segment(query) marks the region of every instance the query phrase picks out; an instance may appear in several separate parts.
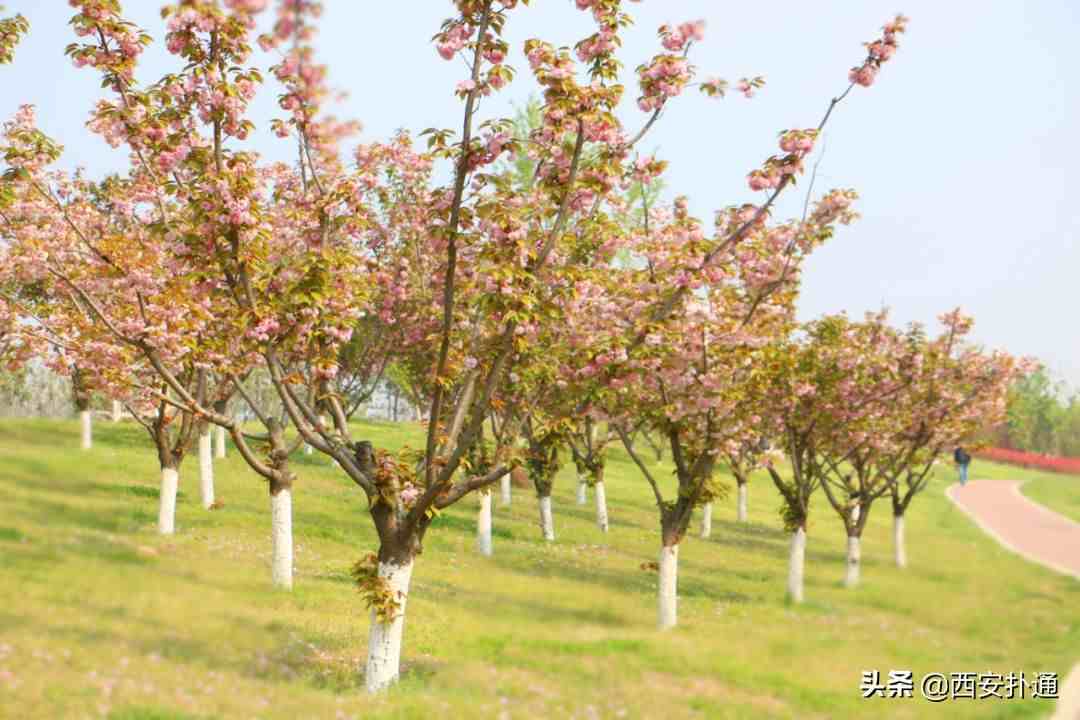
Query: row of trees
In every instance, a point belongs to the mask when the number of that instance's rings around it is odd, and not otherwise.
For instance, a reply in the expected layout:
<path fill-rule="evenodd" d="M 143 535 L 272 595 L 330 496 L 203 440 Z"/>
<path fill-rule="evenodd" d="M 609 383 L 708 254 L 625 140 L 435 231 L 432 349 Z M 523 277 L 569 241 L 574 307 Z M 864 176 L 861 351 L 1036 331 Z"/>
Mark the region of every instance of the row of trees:
<path fill-rule="evenodd" d="M 241 143 L 256 131 L 247 111 L 264 75 L 250 64 L 255 23 L 267 0 L 184 0 L 166 7 L 166 47 L 177 67 L 151 84 L 137 83 L 135 69 L 151 36 L 124 19 L 118 0 L 71 0 L 76 41 L 66 49 L 74 64 L 94 68 L 112 95 L 94 107 L 88 127 L 130 155 L 127 171 L 101 179 L 55 169 L 63 148 L 39 130 L 28 105 L 3 127 L 4 176 L 0 190 L 0 345 L 13 365 L 37 357 L 85 391 L 121 402 L 152 439 L 161 466 L 160 530 L 173 532 L 178 468 L 199 437 L 203 504 L 213 506 L 209 429 L 219 427 L 269 489 L 274 585 L 292 586 L 293 455 L 303 447 L 324 455 L 363 492 L 379 542 L 378 553 L 353 568 L 372 610 L 365 683 L 374 692 L 397 679 L 410 577 L 435 515 L 473 492 L 481 493 L 478 545 L 490 553 L 491 487 L 524 466 L 538 493 L 545 537 L 554 538 L 550 494 L 565 448 L 598 498 L 598 523 L 608 525 L 603 460 L 610 442 L 623 443 L 655 495 L 658 511 L 661 628 L 676 624 L 677 555 L 694 513 L 725 493 L 715 473 L 726 462 L 743 488 L 752 468 L 764 467 L 784 498 L 783 521 L 792 534 L 791 597 L 799 601 L 811 496 L 820 488 L 848 528 L 850 585 L 858 581 L 859 541 L 875 499 L 890 495 L 902 554 L 903 514 L 944 450 L 1004 407 L 1002 391 L 1018 364 L 963 343 L 971 322 L 957 313 L 947 314 L 942 337 L 890 327 L 882 314 L 858 322 L 836 315 L 800 327 L 793 318 L 803 260 L 854 216 L 851 190 L 832 190 L 807 201 L 801 217 L 779 222 L 771 216 L 777 198 L 792 187 L 833 113 L 856 87 L 869 87 L 894 53 L 907 19 L 889 21 L 814 126 L 781 131 L 777 150 L 746 178 L 761 200 L 718 209 L 711 229 L 689 213 L 686 198 L 661 203 L 656 188 L 666 164 L 636 150 L 677 96 L 694 86 L 707 96 L 724 97 L 724 80 L 697 81 L 689 52 L 703 36 L 702 22 L 659 28 L 660 50 L 637 67 L 641 127 L 628 130 L 620 119 L 620 35 L 632 19 L 621 0 L 576 0 L 595 28 L 571 48 L 532 38 L 522 50 L 543 96 L 534 128 L 516 133 L 511 118 L 480 118 L 480 104 L 515 78 L 503 32 L 524 0 L 459 0 L 434 40 L 443 59 L 464 58 L 468 73 L 455 88 L 463 106 L 460 130 L 429 128 L 424 150 L 404 131 L 383 142 L 356 145 L 346 166 L 342 146 L 357 126 L 326 115 L 327 69 L 317 63 L 313 44 L 318 2 L 282 0 L 273 30 L 257 43 L 281 54 L 271 71 L 283 89 L 274 134 L 296 144 L 296 164 L 267 163 Z M 426 413 L 426 437 L 419 451 L 392 454 L 350 434 L 351 399 L 388 371 Z M 661 438 L 676 468 L 673 479 L 655 477 L 634 440 Z M 270 402 L 249 391 L 246 379 L 264 373 L 274 391 Z M 245 424 L 225 409 L 241 400 L 255 419 Z M 763 85 L 759 77 L 735 85 L 747 98 Z"/>
<path fill-rule="evenodd" d="M 996 446 L 1044 454 L 1071 457 L 1080 457 L 1080 393 L 1069 394 L 1063 383 L 1056 382 L 1045 367 L 1041 367 L 1016 380 L 1009 389 L 1006 419 L 991 432 L 987 439 Z"/>

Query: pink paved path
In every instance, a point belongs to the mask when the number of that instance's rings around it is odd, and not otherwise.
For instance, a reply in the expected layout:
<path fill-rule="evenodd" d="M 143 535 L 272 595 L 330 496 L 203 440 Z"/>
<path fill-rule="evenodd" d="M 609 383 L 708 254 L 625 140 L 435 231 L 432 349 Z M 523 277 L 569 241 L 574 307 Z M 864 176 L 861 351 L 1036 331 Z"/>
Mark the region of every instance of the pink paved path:
<path fill-rule="evenodd" d="M 1080 579 L 1080 525 L 1028 499 L 1020 493 L 1018 481 L 1000 481 L 974 480 L 961 487 L 955 484 L 946 489 L 946 495 L 979 526 L 1003 545 L 1027 559 Z M 1080 720 L 1080 663 L 1061 682 L 1058 702 L 1051 720 Z"/>
<path fill-rule="evenodd" d="M 1019 492 L 1019 481 L 972 480 L 964 488 L 954 484 L 946 490 L 947 495 L 983 529 L 1008 548 L 1030 560 L 1080 579 L 1080 525 L 1028 499 Z"/>

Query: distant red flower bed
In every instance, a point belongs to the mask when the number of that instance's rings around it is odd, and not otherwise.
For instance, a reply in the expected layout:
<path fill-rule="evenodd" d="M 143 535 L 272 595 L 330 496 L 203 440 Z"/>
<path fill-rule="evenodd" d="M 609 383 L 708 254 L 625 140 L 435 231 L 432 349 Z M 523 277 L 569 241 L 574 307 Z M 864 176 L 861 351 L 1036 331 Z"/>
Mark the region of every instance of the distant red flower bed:
<path fill-rule="evenodd" d="M 975 452 L 976 456 L 992 461 L 1051 471 L 1080 474 L 1080 458 L 1052 456 L 1010 449 L 990 447 Z"/>

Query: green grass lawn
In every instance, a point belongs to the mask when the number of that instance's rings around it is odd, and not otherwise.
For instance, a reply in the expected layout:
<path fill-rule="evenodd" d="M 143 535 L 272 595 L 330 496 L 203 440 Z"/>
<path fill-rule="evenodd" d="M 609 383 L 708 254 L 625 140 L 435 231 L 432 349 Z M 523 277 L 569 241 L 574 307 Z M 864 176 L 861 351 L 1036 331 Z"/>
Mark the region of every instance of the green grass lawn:
<path fill-rule="evenodd" d="M 612 532 L 602 535 L 593 522 L 593 508 L 575 506 L 571 462 L 560 475 L 555 494 L 556 543 L 540 540 L 534 494 L 516 489 L 512 508 L 495 510 L 495 557 L 486 560 L 473 553 L 475 500 L 469 498 L 439 518 L 416 565 L 406 624 L 402 682 L 383 697 L 367 697 L 359 673 L 366 651 L 367 613 L 346 571 L 376 544 L 361 491 L 318 456 L 296 458 L 301 477 L 295 489 L 296 587 L 292 594 L 270 590 L 268 496 L 264 485 L 233 451 L 217 465 L 217 495 L 225 507 L 207 512 L 198 507 L 197 462 L 191 457 L 182 467 L 176 537 L 156 536 L 157 463 L 143 432 L 130 423 L 97 426 L 95 449 L 80 453 L 74 422 L 0 422 L 0 718 L 108 718 L 115 720 L 242 718 L 663 718 L 1045 718 L 1053 708 L 1048 701 L 961 700 L 936 704 L 917 699 L 861 700 L 858 689 L 862 670 L 933 672 L 1067 671 L 1080 657 L 1080 583 L 1024 562 L 981 534 L 941 493 L 952 473 L 939 478 L 908 513 L 909 569 L 893 568 L 888 503 L 876 504 L 863 545 L 863 585 L 854 591 L 842 589 L 844 537 L 823 496 L 815 498 L 808 546 L 805 606 L 791 608 L 784 600 L 788 539 L 780 530 L 777 495 L 763 476 L 751 482 L 749 524 L 734 523 L 734 497 L 717 509 L 712 540 L 688 539 L 681 550 L 679 628 L 666 634 L 656 631 L 656 575 L 640 567 L 658 556 L 658 527 L 650 492 L 624 454 L 615 452 L 607 473 Z M 417 425 L 361 424 L 353 434 L 390 447 L 421 440 Z M 1035 477 L 1035 473 L 975 464 L 974 476 Z M 1036 498 L 1055 485 L 1039 476 L 1027 488 Z"/>

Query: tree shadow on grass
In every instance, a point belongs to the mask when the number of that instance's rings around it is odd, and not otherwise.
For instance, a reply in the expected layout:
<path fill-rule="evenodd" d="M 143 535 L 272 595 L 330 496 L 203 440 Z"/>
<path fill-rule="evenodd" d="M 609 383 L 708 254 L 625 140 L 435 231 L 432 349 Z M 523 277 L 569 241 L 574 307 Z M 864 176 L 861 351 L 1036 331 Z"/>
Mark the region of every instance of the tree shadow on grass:
<path fill-rule="evenodd" d="M 474 536 L 476 532 L 476 517 L 443 512 L 433 520 L 429 529 L 434 532 L 444 532 L 448 531 L 465 536 Z M 492 534 L 494 538 L 509 540 L 526 538 L 517 538 L 512 529 L 507 528 L 505 523 L 492 522 Z"/>
<path fill-rule="evenodd" d="M 119 505 L 115 507 L 87 508 L 37 497 L 20 498 L 16 507 L 17 511 L 26 516 L 31 523 L 41 528 L 58 527 L 99 531 L 104 533 L 129 535 L 137 533 L 156 521 L 156 510 L 143 506 Z"/>
<path fill-rule="evenodd" d="M 611 627 L 623 627 L 633 624 L 630 619 L 606 606 L 570 606 L 491 591 L 486 588 L 476 589 L 428 580 L 417 587 L 429 597 L 437 597 L 440 603 L 455 605 L 470 613 L 484 617 L 504 615 L 510 606 L 528 616 L 531 621 L 543 623 L 590 624 Z"/>

